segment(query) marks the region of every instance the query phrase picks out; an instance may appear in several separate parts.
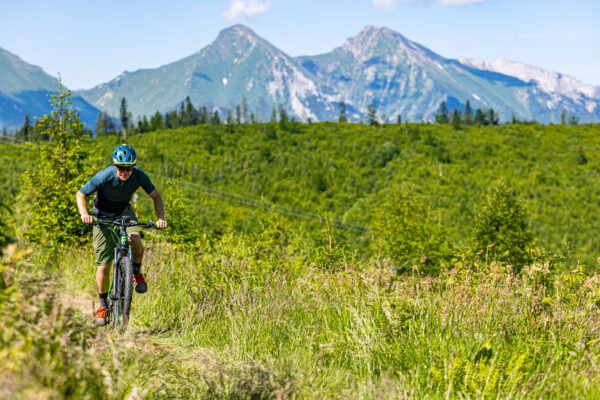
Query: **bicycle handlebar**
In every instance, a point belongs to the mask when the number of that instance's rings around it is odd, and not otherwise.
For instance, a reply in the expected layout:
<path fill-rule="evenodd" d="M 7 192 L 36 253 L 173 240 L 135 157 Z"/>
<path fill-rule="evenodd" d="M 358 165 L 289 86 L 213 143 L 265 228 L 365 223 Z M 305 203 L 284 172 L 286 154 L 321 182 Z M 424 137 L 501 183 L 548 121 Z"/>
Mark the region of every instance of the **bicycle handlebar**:
<path fill-rule="evenodd" d="M 147 222 L 140 222 L 129 220 L 125 220 L 121 218 L 115 220 L 109 219 L 102 219 L 94 217 L 93 225 L 100 226 L 126 226 L 124 227 L 140 226 L 144 228 L 155 228 L 155 222 L 151 220 Z"/>

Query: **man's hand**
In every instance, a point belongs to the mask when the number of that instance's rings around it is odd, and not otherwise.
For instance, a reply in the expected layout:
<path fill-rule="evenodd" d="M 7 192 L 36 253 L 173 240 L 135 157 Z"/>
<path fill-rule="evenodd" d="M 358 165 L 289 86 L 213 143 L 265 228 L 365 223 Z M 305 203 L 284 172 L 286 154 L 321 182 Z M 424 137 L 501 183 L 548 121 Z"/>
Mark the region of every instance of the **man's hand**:
<path fill-rule="evenodd" d="M 93 216 L 91 215 L 81 215 L 81 219 L 83 223 L 90 224 L 94 223 L 93 222 Z"/>
<path fill-rule="evenodd" d="M 166 221 L 162 219 L 158 219 L 156 222 L 156 228 L 159 229 L 165 229 L 167 226 L 168 225 Z"/>

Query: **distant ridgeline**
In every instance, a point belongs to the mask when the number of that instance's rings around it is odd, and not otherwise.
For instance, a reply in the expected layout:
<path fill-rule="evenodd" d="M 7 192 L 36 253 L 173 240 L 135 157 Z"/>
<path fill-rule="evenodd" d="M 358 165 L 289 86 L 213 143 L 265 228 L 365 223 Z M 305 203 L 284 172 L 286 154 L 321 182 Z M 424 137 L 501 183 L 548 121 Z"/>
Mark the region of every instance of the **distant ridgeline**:
<path fill-rule="evenodd" d="M 235 25 L 221 31 L 213 42 L 189 56 L 157 68 L 123 72 L 112 80 L 89 89 L 74 92 L 73 100 L 82 120 L 90 129 L 108 118 L 112 124 L 121 127 L 123 118 L 135 124 L 158 113 L 165 119 L 188 97 L 196 106 L 205 107 L 210 116 L 219 111 L 221 120 L 238 119 L 246 121 L 268 122 L 273 114 L 284 112 L 292 118 L 305 122 L 338 121 L 341 113 L 348 122 L 366 122 L 375 111 L 379 122 L 409 121 L 414 122 L 432 122 L 443 107 L 454 115 L 454 110 L 466 116 L 472 111 L 474 119 L 477 109 L 494 111 L 493 117 L 501 122 L 515 120 L 554 123 L 570 119 L 586 123 L 600 120 L 600 88 L 561 74 L 518 63 L 499 60 L 489 63 L 467 59 L 448 59 L 390 29 L 369 26 L 328 53 L 313 56 L 291 57 L 245 26 Z M 24 124 L 27 114 L 30 123 L 48 111 L 45 95 L 56 89 L 56 78 L 49 76 L 40 68 L 27 63 L 8 51 L 0 49 L 0 129 L 5 126 L 10 132 Z M 125 111 L 122 106 L 124 98 L 129 105 Z"/>

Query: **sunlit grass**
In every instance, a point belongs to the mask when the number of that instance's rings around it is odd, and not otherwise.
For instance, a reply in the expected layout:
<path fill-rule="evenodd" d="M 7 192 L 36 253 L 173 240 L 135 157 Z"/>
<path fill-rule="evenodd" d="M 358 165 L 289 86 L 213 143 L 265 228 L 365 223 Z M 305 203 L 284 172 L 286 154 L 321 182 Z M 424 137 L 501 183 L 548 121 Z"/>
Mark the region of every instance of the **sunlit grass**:
<path fill-rule="evenodd" d="M 550 272 L 548 264 L 525 267 L 519 276 L 505 266 L 458 264 L 435 277 L 421 276 L 415 271 L 399 276 L 387 267 L 340 257 L 334 268 L 324 269 L 309 256 L 286 249 L 264 258 L 260 249 L 237 237 L 225 235 L 201 253 L 186 252 L 162 243 L 148 241 L 145 264 L 150 291 L 134 297 L 132 321 L 128 334 L 111 337 L 110 329 L 85 328 L 88 315 L 68 313 L 78 321 L 77 333 L 89 337 L 87 349 L 75 341 L 66 342 L 71 354 L 79 354 L 89 375 L 100 377 L 96 389 L 111 396 L 218 398 L 485 398 L 595 398 L 600 396 L 598 362 L 600 321 L 596 303 L 600 300 L 600 276 L 587 276 L 580 268 L 560 277 Z M 65 289 L 86 296 L 94 295 L 93 260 L 88 247 L 52 255 L 37 251 L 19 269 L 40 265 Z M 23 363 L 50 363 L 24 354 Z M 76 361 L 68 361 L 49 373 L 58 374 Z M 14 341 L 4 342 L 3 352 L 14 348 Z M 47 381 L 38 377 L 37 387 L 45 387 Z"/>

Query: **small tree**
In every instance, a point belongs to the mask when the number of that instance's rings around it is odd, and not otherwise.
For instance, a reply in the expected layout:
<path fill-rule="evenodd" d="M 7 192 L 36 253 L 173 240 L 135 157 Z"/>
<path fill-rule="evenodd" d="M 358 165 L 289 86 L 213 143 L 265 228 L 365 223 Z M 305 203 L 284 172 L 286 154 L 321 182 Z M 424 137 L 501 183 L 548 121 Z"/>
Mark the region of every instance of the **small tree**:
<path fill-rule="evenodd" d="M 129 114 L 127 110 L 127 103 L 125 98 L 123 97 L 121 101 L 120 110 L 120 114 L 121 132 L 123 136 L 124 140 L 127 136 L 127 131 L 129 124 L 130 119 L 129 118 Z"/>
<path fill-rule="evenodd" d="M 244 123 L 248 123 L 249 119 L 248 118 L 248 109 L 247 98 L 244 96 L 242 96 L 242 118 L 243 118 L 242 122 Z"/>
<path fill-rule="evenodd" d="M 447 237 L 446 231 L 441 222 L 424 203 L 423 199 L 418 195 L 414 186 L 408 184 L 404 184 L 390 188 L 381 207 L 376 210 L 373 229 L 377 236 L 373 243 L 374 250 L 385 256 L 389 256 L 395 259 L 399 268 L 403 269 L 419 263 L 423 264 L 428 272 L 439 266 L 439 262 L 448 254 Z"/>
<path fill-rule="evenodd" d="M 379 124 L 377 117 L 376 104 L 372 103 L 367 106 L 367 110 L 368 124 L 372 126 L 375 126 Z"/>
<path fill-rule="evenodd" d="M 435 116 L 435 122 L 439 124 L 446 124 L 449 122 L 448 109 L 446 105 L 445 101 L 442 101 L 439 108 L 438 112 Z"/>
<path fill-rule="evenodd" d="M 452 114 L 452 125 L 455 130 L 461 129 L 460 128 L 460 126 L 462 122 L 462 118 L 461 115 L 460 110 L 456 109 L 455 108 Z"/>
<path fill-rule="evenodd" d="M 24 207 L 23 212 L 27 214 L 27 223 L 26 236 L 34 241 L 42 242 L 47 238 L 53 239 L 58 243 L 70 243 L 84 235 L 86 227 L 81 221 L 75 203 L 75 194 L 92 172 L 84 162 L 89 155 L 80 144 L 80 138 L 84 127 L 74 110 L 70 106 L 71 91 L 64 91 L 60 78 L 58 95 L 49 95 L 52 108 L 51 113 L 42 117 L 40 124 L 43 135 L 49 135 L 50 142 L 42 145 L 39 149 L 37 164 L 34 171 L 29 170 L 24 173 L 19 202 Z"/>
<path fill-rule="evenodd" d="M 473 117 L 471 105 L 469 100 L 467 100 L 465 106 L 464 118 L 464 122 L 466 125 L 470 125 L 472 123 Z"/>
<path fill-rule="evenodd" d="M 532 235 L 529 228 L 526 212 L 515 192 L 504 180 L 500 179 L 482 198 L 476 213 L 473 234 L 473 242 L 476 250 L 484 250 L 488 255 L 488 260 L 497 260 L 512 264 L 516 266 L 521 266 L 530 261 L 528 251 L 532 241 Z"/>
<path fill-rule="evenodd" d="M 347 109 L 346 105 L 344 101 L 341 101 L 339 104 L 339 114 L 338 121 L 341 122 L 347 122 L 347 117 L 346 115 Z"/>

